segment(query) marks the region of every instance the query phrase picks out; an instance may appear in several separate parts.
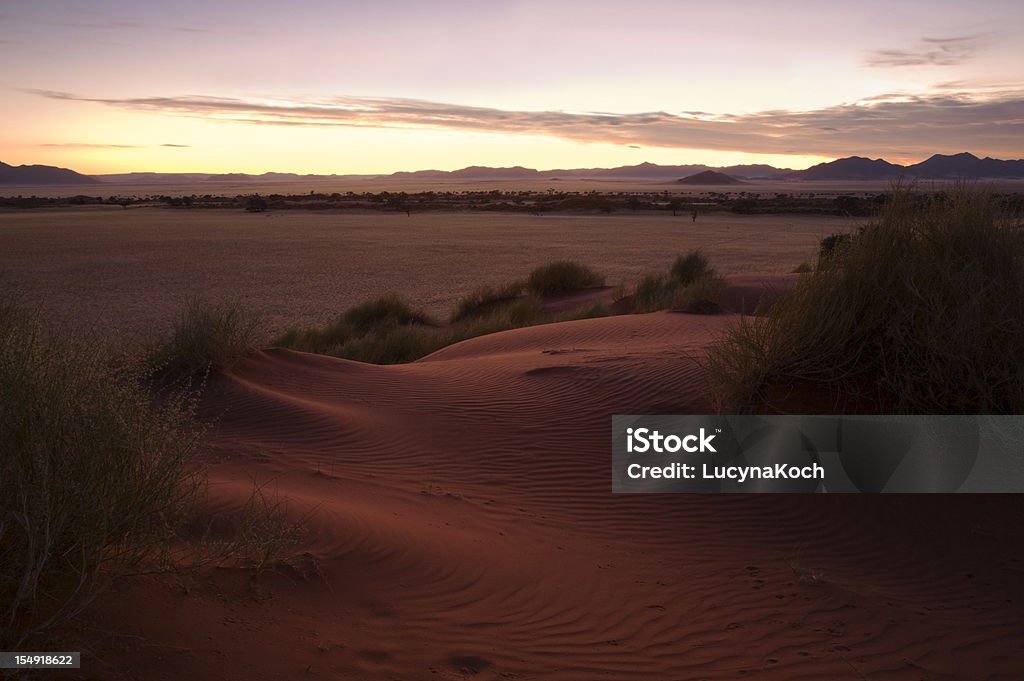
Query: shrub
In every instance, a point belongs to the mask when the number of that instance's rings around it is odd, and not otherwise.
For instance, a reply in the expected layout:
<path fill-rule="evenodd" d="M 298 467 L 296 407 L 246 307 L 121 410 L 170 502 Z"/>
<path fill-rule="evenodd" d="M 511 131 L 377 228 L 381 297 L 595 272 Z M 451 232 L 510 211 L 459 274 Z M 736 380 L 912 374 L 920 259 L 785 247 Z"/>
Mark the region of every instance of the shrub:
<path fill-rule="evenodd" d="M 691 251 L 685 255 L 680 255 L 672 266 L 670 273 L 673 280 L 682 285 L 689 285 L 699 279 L 712 276 L 714 272 L 707 257 L 699 249 Z"/>
<path fill-rule="evenodd" d="M 557 315 L 544 313 L 535 298 L 521 298 L 498 308 L 486 315 L 466 318 L 442 328 L 422 324 L 390 325 L 376 326 L 371 332 L 361 335 L 347 333 L 342 322 L 322 328 L 293 329 L 279 338 L 276 344 L 299 350 L 314 352 L 353 360 L 378 364 L 390 364 L 410 362 L 448 346 L 471 338 L 507 330 L 540 324 L 609 315 L 607 307 L 597 306 L 578 312 Z"/>
<path fill-rule="evenodd" d="M 720 304 L 725 287 L 724 281 L 716 277 L 707 257 L 698 249 L 677 257 L 667 276 L 654 274 L 646 275 L 638 284 L 635 290 L 633 301 L 633 312 L 650 312 L 663 309 L 708 314 L 721 311 Z"/>
<path fill-rule="evenodd" d="M 536 268 L 530 275 L 527 282 L 527 288 L 529 292 L 539 297 L 550 297 L 569 293 L 588 288 L 602 286 L 605 278 L 582 264 L 571 261 L 556 261 Z"/>
<path fill-rule="evenodd" d="M 75 615 L 92 598 L 101 576 L 116 567 L 125 569 L 140 562 L 168 536 L 169 527 L 195 494 L 196 481 L 187 464 L 197 449 L 201 432 L 194 426 L 192 404 L 182 395 L 164 395 L 158 403 L 140 387 L 140 374 L 112 368 L 108 354 L 97 346 L 73 345 L 45 331 L 34 315 L 7 300 L 0 300 L 0 547 L 0 645 L 9 650 Z"/>
<path fill-rule="evenodd" d="M 422 326 L 434 325 L 432 321 L 424 312 L 414 309 L 402 298 L 394 294 L 387 294 L 378 298 L 356 305 L 345 312 L 334 322 L 322 327 L 296 327 L 288 330 L 274 341 L 275 345 L 303 351 L 369 361 L 375 361 L 363 357 L 376 355 L 366 355 L 365 348 L 371 348 L 385 338 L 395 349 L 394 357 L 405 357 L 409 355 L 411 339 L 422 335 Z"/>
<path fill-rule="evenodd" d="M 353 337 L 325 350 L 325 354 L 352 360 L 378 364 L 390 364 L 410 362 L 438 349 L 433 330 L 422 326 L 407 325 L 394 326 L 361 336 Z"/>
<path fill-rule="evenodd" d="M 153 374 L 166 379 L 188 379 L 212 370 L 226 370 L 254 350 L 258 322 L 237 304 L 209 304 L 196 297 L 188 301 L 169 338 L 155 344 L 148 353 L 147 362 Z"/>
<path fill-rule="evenodd" d="M 673 294 L 670 306 L 671 310 L 695 314 L 716 314 L 722 311 L 722 301 L 726 286 L 724 280 L 711 276 L 704 276 L 689 284 L 678 288 Z"/>
<path fill-rule="evenodd" d="M 519 281 L 507 284 L 497 288 L 489 286 L 478 288 L 458 302 L 456 309 L 452 316 L 451 321 L 456 322 L 469 318 L 482 316 L 491 313 L 496 309 L 515 301 L 521 297 L 526 288 L 526 282 Z"/>
<path fill-rule="evenodd" d="M 385 294 L 379 298 L 359 304 L 345 312 L 342 318 L 343 325 L 354 335 L 359 336 L 384 328 L 414 324 L 433 325 L 432 320 L 423 312 L 412 308 L 406 301 L 396 294 Z"/>
<path fill-rule="evenodd" d="M 1020 225 L 1001 217 L 989 192 L 961 186 L 944 201 L 913 196 L 907 187 L 896 186 L 881 215 L 841 249 L 832 251 L 831 264 L 801 278 L 793 292 L 779 299 L 764 318 L 747 319 L 708 355 L 708 376 L 719 410 L 731 412 L 761 408 L 775 389 L 791 386 L 826 389 L 834 404 L 822 404 L 825 410 L 843 404 L 895 413 L 1020 413 L 1024 408 L 1024 242 Z"/>
<path fill-rule="evenodd" d="M 669 278 L 663 275 L 653 274 L 648 274 L 641 279 L 635 290 L 632 303 L 633 312 L 638 313 L 651 312 L 668 307 L 676 287 L 674 282 Z"/>

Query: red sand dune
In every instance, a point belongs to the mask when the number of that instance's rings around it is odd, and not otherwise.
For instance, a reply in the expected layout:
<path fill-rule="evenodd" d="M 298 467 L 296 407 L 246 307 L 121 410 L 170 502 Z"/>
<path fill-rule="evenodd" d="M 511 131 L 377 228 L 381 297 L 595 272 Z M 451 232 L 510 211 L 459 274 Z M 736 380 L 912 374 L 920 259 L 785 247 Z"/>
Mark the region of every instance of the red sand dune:
<path fill-rule="evenodd" d="M 188 594 L 159 582 L 127 582 L 106 595 L 94 611 L 93 673 L 101 677 L 153 679 L 724 679 L 1024 679 L 1024 555 L 1013 537 L 1024 515 L 1017 499 L 1005 497 L 611 495 L 610 416 L 616 413 L 705 413 L 709 408 L 695 358 L 738 317 L 657 313 L 577 321 L 511 331 L 463 342 L 407 366 L 375 366 L 281 350 L 264 351 L 211 385 L 203 410 L 217 419 L 210 489 L 218 511 L 243 506 L 256 479 L 289 500 L 289 514 L 305 524 L 299 556 L 249 586 L 246 572 L 224 569 L 204 573 Z"/>

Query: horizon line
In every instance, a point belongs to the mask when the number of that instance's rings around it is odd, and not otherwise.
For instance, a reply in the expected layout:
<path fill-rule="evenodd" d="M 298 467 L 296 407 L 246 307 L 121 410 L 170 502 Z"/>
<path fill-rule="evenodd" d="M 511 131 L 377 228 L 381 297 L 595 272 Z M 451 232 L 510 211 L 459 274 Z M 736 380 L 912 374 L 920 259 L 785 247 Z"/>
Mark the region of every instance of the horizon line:
<path fill-rule="evenodd" d="M 99 178 L 104 177 L 135 174 L 170 175 L 235 175 L 258 176 L 271 174 L 294 175 L 316 177 L 387 177 L 398 174 L 435 173 L 451 173 L 474 169 L 501 170 L 520 170 L 539 173 L 595 171 L 603 171 L 650 166 L 661 168 L 684 166 L 703 167 L 709 169 L 719 169 L 752 166 L 764 166 L 783 171 L 799 171 L 840 160 L 855 158 L 863 158 L 873 161 L 881 161 L 905 167 L 920 163 L 936 156 L 950 157 L 967 154 L 982 160 L 986 159 L 1016 161 L 1024 159 L 1000 159 L 990 156 L 979 156 L 967 151 L 950 154 L 934 153 L 913 163 L 894 163 L 881 156 L 875 157 L 855 155 L 832 158 L 828 161 L 801 167 L 781 167 L 766 163 L 738 163 L 726 165 L 712 165 L 705 163 L 684 162 L 671 164 L 662 164 L 645 161 L 636 164 L 604 166 L 539 168 L 517 164 L 509 166 L 497 166 L 474 164 L 448 170 L 437 168 L 401 169 L 388 172 L 338 172 L 324 173 L 287 170 L 239 171 L 214 171 L 192 170 L 180 171 L 136 170 L 94 173 L 79 171 L 72 167 L 33 163 L 23 163 L 19 165 L 62 168 L 90 177 Z"/>

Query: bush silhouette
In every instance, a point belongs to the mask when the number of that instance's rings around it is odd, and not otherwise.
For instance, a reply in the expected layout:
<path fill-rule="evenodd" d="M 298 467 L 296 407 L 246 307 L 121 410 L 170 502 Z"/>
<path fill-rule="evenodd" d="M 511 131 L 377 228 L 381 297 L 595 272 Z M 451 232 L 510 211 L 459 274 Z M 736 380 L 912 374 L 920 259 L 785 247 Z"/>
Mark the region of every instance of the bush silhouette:
<path fill-rule="evenodd" d="M 833 249 L 826 265 L 802 277 L 793 292 L 778 299 L 765 317 L 747 319 L 708 355 L 708 376 L 720 411 L 731 412 L 770 408 L 774 391 L 803 387 L 829 391 L 834 403 L 822 407 L 831 410 L 846 404 L 875 413 L 1020 413 L 1024 408 L 1024 238 L 1020 224 L 1001 215 L 994 197 L 983 189 L 961 186 L 946 200 L 916 196 L 906 186 L 897 186 L 880 216 L 841 248 Z"/>

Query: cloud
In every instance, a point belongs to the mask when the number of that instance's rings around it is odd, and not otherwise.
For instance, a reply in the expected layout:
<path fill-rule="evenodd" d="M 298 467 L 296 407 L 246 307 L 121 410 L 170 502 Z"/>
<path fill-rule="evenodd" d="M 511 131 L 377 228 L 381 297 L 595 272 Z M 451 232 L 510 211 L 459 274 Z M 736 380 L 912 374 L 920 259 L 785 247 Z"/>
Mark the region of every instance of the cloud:
<path fill-rule="evenodd" d="M 115 144 L 111 143 L 89 143 L 67 142 L 65 143 L 45 143 L 37 144 L 38 147 L 57 148 L 99 149 L 130 149 L 151 148 L 155 145 Z M 161 147 L 182 148 L 187 148 L 191 145 L 167 143 L 156 145 Z"/>
<path fill-rule="evenodd" d="M 138 21 L 116 20 L 105 20 L 92 22 L 73 21 L 51 22 L 51 25 L 77 29 L 84 29 L 105 31 L 114 30 L 126 30 L 133 31 L 149 29 L 191 33 L 210 33 L 208 29 L 194 26 L 154 24 Z"/>
<path fill-rule="evenodd" d="M 469 132 L 542 135 L 575 141 L 663 147 L 737 151 L 759 153 L 837 156 L 856 154 L 892 154 L 897 150 L 906 156 L 936 152 L 969 150 L 981 153 L 1021 155 L 1024 148 L 1024 91 L 1002 91 L 998 97 L 980 97 L 958 92 L 923 95 L 889 92 L 855 102 L 809 111 L 776 110 L 749 114 L 670 113 L 662 111 L 627 113 L 547 111 L 518 111 L 403 98 L 342 96 L 326 99 L 243 99 L 195 95 L 134 98 L 101 98 L 50 91 L 31 91 L 38 95 L 53 99 L 96 103 L 121 109 L 197 117 L 207 120 L 259 125 L 459 130 Z"/>
<path fill-rule="evenodd" d="M 164 143 L 159 146 L 167 148 L 189 148 L 191 145 L 182 144 L 168 143 Z"/>
<path fill-rule="evenodd" d="M 97 149 L 129 149 L 140 148 L 140 145 L 116 144 L 88 143 L 44 143 L 36 145 L 40 147 L 59 148 Z"/>
<path fill-rule="evenodd" d="M 922 38 L 921 45 L 914 49 L 909 50 L 891 49 L 875 50 L 868 55 L 865 61 L 868 66 L 877 67 L 900 67 L 930 65 L 935 66 L 946 66 L 957 65 L 971 60 L 983 46 L 984 36 L 979 34 L 944 38 Z"/>

